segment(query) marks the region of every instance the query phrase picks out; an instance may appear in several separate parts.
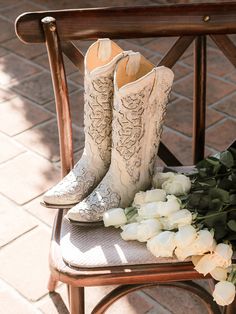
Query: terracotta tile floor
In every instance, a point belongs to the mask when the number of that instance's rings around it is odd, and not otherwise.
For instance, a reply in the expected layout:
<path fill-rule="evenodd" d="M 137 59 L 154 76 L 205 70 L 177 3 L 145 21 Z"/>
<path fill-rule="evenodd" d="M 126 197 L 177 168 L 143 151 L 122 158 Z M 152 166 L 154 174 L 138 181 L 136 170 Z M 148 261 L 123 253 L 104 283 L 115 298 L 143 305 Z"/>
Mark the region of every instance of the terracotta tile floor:
<path fill-rule="evenodd" d="M 0 312 L 5 314 L 14 313 L 22 314 L 31 313 L 61 314 L 68 313 L 67 305 L 66 288 L 63 284 L 59 286 L 56 293 L 49 295 L 46 288 L 48 273 L 47 256 L 54 211 L 39 206 L 40 197 L 44 191 L 59 180 L 60 173 L 58 144 L 52 88 L 45 47 L 41 45 L 24 45 L 15 36 L 13 22 L 18 15 L 26 11 L 86 7 L 111 5 L 145 5 L 184 2 L 198 2 L 200 1 L 134 0 L 100 0 L 96 1 L 70 0 L 34 0 L 30 1 L 0 0 L 0 138 L 1 142 L 0 157 Z M 236 97 L 236 71 L 214 44 L 209 41 L 209 66 L 208 70 L 207 119 L 206 154 L 213 153 L 226 147 L 234 138 L 236 123 L 235 101 Z M 176 73 L 174 86 L 163 135 L 163 140 L 185 164 L 191 164 L 192 90 L 192 68 L 193 58 L 192 49 L 188 50 L 174 68 Z M 191 295 L 161 288 L 153 288 L 134 293 L 122 299 L 110 309 L 108 313 L 146 313 L 153 314 L 182 313 L 190 314 L 205 313 L 201 303 Z M 75 156 L 79 158 L 83 144 L 83 116 L 78 114 L 83 111 L 83 82 L 82 77 L 67 59 L 66 61 L 67 72 L 69 76 L 69 87 L 72 101 L 73 125 L 75 133 Z M 158 61 L 174 40 L 164 38 L 155 40 L 149 39 L 120 40 L 118 44 L 125 49 L 139 50 L 154 62 Z M 86 289 L 87 306 L 86 313 L 90 313 L 93 306 L 111 287 L 95 288 Z M 81 49 L 85 52 L 89 43 L 83 42 Z"/>

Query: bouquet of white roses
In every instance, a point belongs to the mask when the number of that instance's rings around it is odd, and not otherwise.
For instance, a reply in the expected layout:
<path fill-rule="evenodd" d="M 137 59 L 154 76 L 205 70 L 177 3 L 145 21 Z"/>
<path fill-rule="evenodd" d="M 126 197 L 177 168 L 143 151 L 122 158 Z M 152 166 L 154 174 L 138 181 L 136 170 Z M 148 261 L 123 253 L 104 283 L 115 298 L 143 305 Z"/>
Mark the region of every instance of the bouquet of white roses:
<path fill-rule="evenodd" d="M 157 257 L 176 257 L 180 262 L 190 257 L 196 270 L 205 276 L 209 273 L 218 282 L 213 293 L 214 300 L 220 305 L 224 306 L 233 302 L 235 296 L 236 270 L 232 264 L 232 257 L 233 253 L 232 246 L 236 237 L 236 166 L 236 150 L 231 149 L 213 157 L 209 157 L 197 164 L 196 171 L 189 176 L 172 172 L 158 173 L 153 177 L 153 189 L 145 192 L 140 192 L 135 195 L 132 207 L 124 209 L 120 208 L 111 209 L 104 214 L 104 225 L 122 228 L 121 237 L 125 240 L 135 240 L 146 243 L 148 250 Z"/>

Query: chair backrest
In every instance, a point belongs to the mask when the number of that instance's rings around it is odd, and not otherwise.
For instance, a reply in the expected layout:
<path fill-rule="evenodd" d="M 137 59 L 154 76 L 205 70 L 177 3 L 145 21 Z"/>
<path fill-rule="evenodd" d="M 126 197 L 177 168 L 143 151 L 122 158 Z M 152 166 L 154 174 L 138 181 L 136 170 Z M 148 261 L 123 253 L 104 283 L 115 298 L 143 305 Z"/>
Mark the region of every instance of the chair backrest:
<path fill-rule="evenodd" d="M 73 167 L 73 154 L 71 121 L 67 86 L 63 60 L 62 51 L 83 73 L 83 63 L 84 57 L 81 51 L 71 42 L 75 40 L 104 38 L 108 37 L 112 39 L 153 37 L 178 36 L 177 40 L 158 64 L 172 67 L 183 54 L 193 41 L 195 41 L 194 66 L 193 129 L 193 164 L 204 157 L 205 135 L 206 98 L 206 38 L 208 34 L 222 51 L 231 63 L 236 67 L 236 46 L 226 34 L 236 33 L 236 3 L 201 4 L 161 6 L 101 8 L 36 12 L 22 14 L 16 21 L 16 33 L 23 42 L 30 43 L 39 43 L 46 42 L 52 77 L 57 111 L 62 169 L 63 176 Z M 182 165 L 162 142 L 159 149 L 159 156 L 168 166 Z"/>

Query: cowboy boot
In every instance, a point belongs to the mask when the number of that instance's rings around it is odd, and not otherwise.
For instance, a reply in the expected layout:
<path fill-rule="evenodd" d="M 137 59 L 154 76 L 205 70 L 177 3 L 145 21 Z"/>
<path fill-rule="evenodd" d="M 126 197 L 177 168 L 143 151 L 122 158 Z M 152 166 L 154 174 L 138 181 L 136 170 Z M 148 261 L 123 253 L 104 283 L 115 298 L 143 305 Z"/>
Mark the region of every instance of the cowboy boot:
<path fill-rule="evenodd" d="M 119 59 L 127 54 L 117 45 L 108 39 L 100 39 L 92 45 L 91 45 L 86 54 L 85 59 L 85 76 L 84 85 L 85 89 L 84 96 L 84 113 L 85 147 L 81 158 L 71 171 L 59 183 L 44 194 L 43 199 L 46 205 L 68 205 L 65 207 L 70 207 L 79 202 L 92 192 L 104 176 L 108 169 L 110 164 L 111 154 L 111 129 L 112 113 L 113 93 L 114 89 L 113 84 L 113 80 L 115 67 Z"/>
<path fill-rule="evenodd" d="M 132 52 L 118 62 L 114 76 L 114 104 L 112 127 L 112 150 L 110 167 L 106 175 L 97 187 L 88 197 L 68 211 L 67 216 L 70 220 L 82 222 L 97 222 L 102 220 L 103 213 L 110 208 L 119 207 L 125 208 L 130 205 L 133 200 L 135 194 L 139 191 L 150 188 L 155 159 L 157 155 L 167 103 L 173 80 L 173 73 L 170 69 L 163 66 L 156 67 L 138 53 Z"/>

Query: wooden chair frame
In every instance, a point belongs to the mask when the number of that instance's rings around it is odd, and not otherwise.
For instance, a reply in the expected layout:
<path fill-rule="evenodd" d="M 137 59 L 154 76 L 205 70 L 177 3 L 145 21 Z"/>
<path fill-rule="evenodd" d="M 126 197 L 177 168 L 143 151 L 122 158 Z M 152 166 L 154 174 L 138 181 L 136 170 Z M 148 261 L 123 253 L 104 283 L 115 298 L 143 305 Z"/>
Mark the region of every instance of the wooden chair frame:
<path fill-rule="evenodd" d="M 26 13 L 18 17 L 16 24 L 16 33 L 21 40 L 26 43 L 46 43 L 51 71 L 56 104 L 59 135 L 62 175 L 63 177 L 73 166 L 73 153 L 71 120 L 67 85 L 62 52 L 83 72 L 83 54 L 70 40 L 94 39 L 106 37 L 113 39 L 170 36 L 179 36 L 173 46 L 158 64 L 171 67 L 175 64 L 192 42 L 195 41 L 194 67 L 195 71 L 194 80 L 193 123 L 193 164 L 203 158 L 205 142 L 206 82 L 206 35 L 210 36 L 232 64 L 236 67 L 236 46 L 226 34 L 236 33 L 236 2 L 230 3 L 161 6 L 105 8 L 66 10 Z M 79 269 L 66 264 L 63 260 L 60 250 L 60 234 L 63 215 L 63 210 L 58 210 L 55 221 L 52 236 L 50 254 L 50 263 L 51 275 L 48 287 L 49 291 L 54 291 L 58 281 L 65 282 L 68 286 L 71 313 L 84 314 L 84 286 L 112 285 L 116 284 L 121 285 L 102 299 L 94 309 L 92 313 L 103 313 L 115 301 L 127 293 L 149 286 L 157 285 L 170 286 L 188 290 L 201 298 L 211 313 L 221 313 L 218 307 L 212 300 L 212 296 L 190 280 L 204 278 L 194 270 L 192 264 L 185 262 L 174 264 L 135 265 L 94 269 Z M 160 144 L 159 155 L 169 166 L 177 166 L 182 165 L 165 145 Z M 227 307 L 226 313 L 236 313 L 235 301 L 231 306 Z"/>

